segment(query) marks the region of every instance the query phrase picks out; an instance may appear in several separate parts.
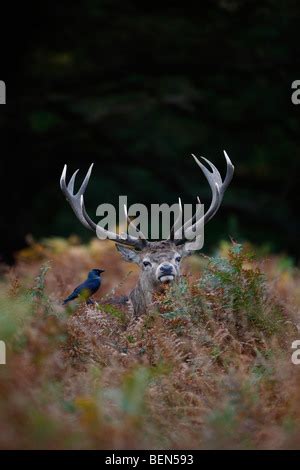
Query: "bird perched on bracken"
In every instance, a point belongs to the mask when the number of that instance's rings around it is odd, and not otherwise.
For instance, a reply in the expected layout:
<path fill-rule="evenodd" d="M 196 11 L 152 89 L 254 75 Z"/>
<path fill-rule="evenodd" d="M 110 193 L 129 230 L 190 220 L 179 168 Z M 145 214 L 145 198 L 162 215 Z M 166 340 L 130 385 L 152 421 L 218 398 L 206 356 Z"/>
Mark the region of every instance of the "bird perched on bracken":
<path fill-rule="evenodd" d="M 101 285 L 101 274 L 105 271 L 101 269 L 92 269 L 88 274 L 87 279 L 83 283 L 76 287 L 72 293 L 63 301 L 63 305 L 65 305 L 69 302 L 79 297 L 85 298 L 87 304 L 93 304 L 94 302 L 90 297 L 95 294 Z"/>

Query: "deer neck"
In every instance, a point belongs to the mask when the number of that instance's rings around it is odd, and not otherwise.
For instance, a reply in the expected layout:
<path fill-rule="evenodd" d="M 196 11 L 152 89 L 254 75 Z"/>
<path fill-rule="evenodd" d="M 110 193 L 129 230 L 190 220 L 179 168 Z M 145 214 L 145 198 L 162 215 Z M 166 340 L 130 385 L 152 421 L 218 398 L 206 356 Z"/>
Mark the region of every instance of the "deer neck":
<path fill-rule="evenodd" d="M 158 288 L 158 286 L 152 283 L 147 282 L 147 280 L 140 278 L 135 288 L 131 292 L 129 296 L 133 306 L 134 314 L 136 316 L 146 313 L 148 308 L 152 302 L 153 294 Z"/>

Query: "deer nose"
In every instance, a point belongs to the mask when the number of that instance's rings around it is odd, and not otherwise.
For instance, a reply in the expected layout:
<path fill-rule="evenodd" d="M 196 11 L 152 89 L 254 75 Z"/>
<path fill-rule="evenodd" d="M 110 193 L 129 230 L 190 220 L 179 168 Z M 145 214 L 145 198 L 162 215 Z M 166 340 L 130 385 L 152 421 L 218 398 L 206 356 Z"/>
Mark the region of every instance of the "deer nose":
<path fill-rule="evenodd" d="M 172 272 L 172 265 L 168 264 L 162 264 L 160 267 L 160 271 L 165 274 L 173 273 Z"/>

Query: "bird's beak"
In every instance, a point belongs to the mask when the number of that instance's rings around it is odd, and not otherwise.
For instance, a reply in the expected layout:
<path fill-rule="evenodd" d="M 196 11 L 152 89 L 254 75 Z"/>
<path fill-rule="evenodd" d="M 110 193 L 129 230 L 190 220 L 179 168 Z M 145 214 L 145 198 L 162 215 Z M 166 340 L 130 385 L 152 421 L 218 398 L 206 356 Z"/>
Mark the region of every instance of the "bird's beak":
<path fill-rule="evenodd" d="M 102 273 L 106 271 L 104 270 L 100 270 L 102 269 L 99 270 L 101 274 Z"/>

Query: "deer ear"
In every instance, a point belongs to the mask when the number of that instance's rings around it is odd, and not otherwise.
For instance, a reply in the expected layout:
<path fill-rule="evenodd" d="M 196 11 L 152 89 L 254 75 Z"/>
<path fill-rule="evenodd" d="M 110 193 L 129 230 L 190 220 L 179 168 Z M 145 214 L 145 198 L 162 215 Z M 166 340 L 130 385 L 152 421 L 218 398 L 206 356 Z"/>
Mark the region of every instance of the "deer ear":
<path fill-rule="evenodd" d="M 186 257 L 192 255 L 193 253 L 193 251 L 188 249 L 188 244 L 185 244 L 180 247 L 177 247 L 177 248 L 180 253 L 182 257 Z"/>
<path fill-rule="evenodd" d="M 131 249 L 122 245 L 116 244 L 117 251 L 118 250 L 121 254 L 122 256 L 125 261 L 130 262 L 139 263 L 140 259 L 140 255 L 133 249 Z"/>

